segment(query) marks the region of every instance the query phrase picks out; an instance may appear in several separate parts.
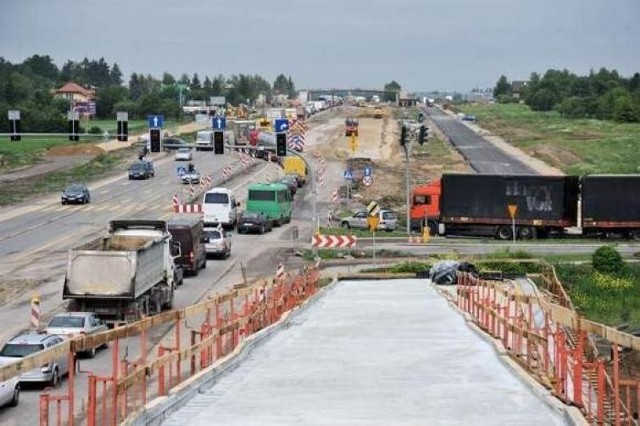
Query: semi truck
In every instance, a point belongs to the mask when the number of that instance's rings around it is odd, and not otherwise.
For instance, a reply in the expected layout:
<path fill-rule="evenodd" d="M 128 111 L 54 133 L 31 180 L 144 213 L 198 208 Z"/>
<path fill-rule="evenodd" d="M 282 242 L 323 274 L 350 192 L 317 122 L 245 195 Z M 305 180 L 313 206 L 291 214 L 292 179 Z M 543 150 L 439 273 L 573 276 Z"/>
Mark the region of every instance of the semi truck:
<path fill-rule="evenodd" d="M 463 174 L 444 174 L 439 180 L 413 188 L 410 213 L 411 228 L 415 230 L 428 229 L 431 235 L 457 235 L 492 236 L 501 240 L 511 240 L 514 236 L 519 239 L 544 238 L 550 235 L 620 236 L 640 241 L 640 175 L 596 175 L 574 176 L 508 175 Z"/>
<path fill-rule="evenodd" d="M 68 310 L 72 311 L 93 312 L 110 325 L 135 321 L 145 316 L 151 315 L 173 307 L 176 272 L 174 257 L 180 256 L 180 246 L 173 242 L 165 221 L 147 220 L 115 220 L 110 222 L 108 235 L 91 241 L 69 250 L 62 298 L 69 301 Z"/>

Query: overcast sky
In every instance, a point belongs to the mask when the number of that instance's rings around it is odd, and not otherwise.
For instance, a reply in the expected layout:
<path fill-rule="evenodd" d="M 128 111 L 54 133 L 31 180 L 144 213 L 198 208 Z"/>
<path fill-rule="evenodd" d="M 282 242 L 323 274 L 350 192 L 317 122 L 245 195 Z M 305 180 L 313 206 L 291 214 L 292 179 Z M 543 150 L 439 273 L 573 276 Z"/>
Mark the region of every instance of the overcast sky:
<path fill-rule="evenodd" d="M 502 73 L 510 79 L 526 79 L 532 71 L 543 71 L 549 68 L 565 68 L 581 74 L 602 67 L 615 68 L 624 76 L 640 70 L 640 0 L 281 0 L 277 1 L 251 0 L 0 0 L 0 55 L 12 62 L 19 62 L 34 54 L 51 55 L 59 66 L 68 59 L 79 61 L 86 57 L 97 59 L 102 56 L 110 63 L 118 62 L 127 80 L 131 72 L 151 73 L 159 78 L 164 70 L 176 75 L 198 73 L 201 79 L 221 73 L 227 76 L 236 73 L 259 74 L 271 81 L 281 72 L 292 76 L 297 88 L 379 88 L 394 79 L 410 90 L 460 90 L 492 86 Z"/>

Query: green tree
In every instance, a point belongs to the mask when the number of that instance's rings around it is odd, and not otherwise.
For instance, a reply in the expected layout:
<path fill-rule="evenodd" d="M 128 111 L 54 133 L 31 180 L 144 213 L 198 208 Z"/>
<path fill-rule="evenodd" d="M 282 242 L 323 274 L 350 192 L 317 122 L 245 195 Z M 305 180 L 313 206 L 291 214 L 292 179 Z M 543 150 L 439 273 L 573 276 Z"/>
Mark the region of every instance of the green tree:
<path fill-rule="evenodd" d="M 194 73 L 193 77 L 191 81 L 191 85 L 190 86 L 191 90 L 197 90 L 201 89 L 201 85 L 200 80 L 197 73 Z"/>
<path fill-rule="evenodd" d="M 115 111 L 114 106 L 119 103 L 127 99 L 128 95 L 128 89 L 119 85 L 111 85 L 97 90 L 96 112 L 97 116 L 101 118 L 114 118 Z"/>
<path fill-rule="evenodd" d="M 25 60 L 22 65 L 27 68 L 31 70 L 31 72 L 51 82 L 55 82 L 58 79 L 60 72 L 50 56 L 48 55 L 43 56 L 37 55 L 33 55 Z"/>
<path fill-rule="evenodd" d="M 176 82 L 175 78 L 169 73 L 164 71 L 163 76 L 161 81 L 163 85 L 174 85 Z"/>
<path fill-rule="evenodd" d="M 112 85 L 120 85 L 124 82 L 123 81 L 122 79 L 123 75 L 117 63 L 114 63 L 111 68 L 110 72 L 109 73 L 109 83 Z"/>
<path fill-rule="evenodd" d="M 287 78 L 284 74 L 279 74 L 274 81 L 273 86 L 273 90 L 274 94 L 288 94 L 289 92 L 289 82 Z"/>
<path fill-rule="evenodd" d="M 493 94 L 494 98 L 499 99 L 507 96 L 511 96 L 511 85 L 510 83 L 505 75 L 501 75 L 496 84 L 493 90 Z"/>
<path fill-rule="evenodd" d="M 384 101 L 391 102 L 395 102 L 396 100 L 396 94 L 400 92 L 402 88 L 400 84 L 394 80 L 384 85 L 384 91 L 387 92 L 384 97 Z"/>

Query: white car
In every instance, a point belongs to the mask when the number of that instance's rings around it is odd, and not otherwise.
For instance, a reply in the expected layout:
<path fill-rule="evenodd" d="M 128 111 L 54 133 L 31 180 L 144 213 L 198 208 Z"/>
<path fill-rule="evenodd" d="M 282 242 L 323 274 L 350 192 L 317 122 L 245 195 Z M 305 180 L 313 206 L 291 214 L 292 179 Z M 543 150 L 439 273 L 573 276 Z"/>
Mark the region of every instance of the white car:
<path fill-rule="evenodd" d="M 176 151 L 175 156 L 175 161 L 192 161 L 193 157 L 192 153 L 190 148 L 180 148 Z"/>
<path fill-rule="evenodd" d="M 19 401 L 20 387 L 19 380 L 17 376 L 0 383 L 0 407 L 9 406 L 17 406 Z"/>
<path fill-rule="evenodd" d="M 203 233 L 203 238 L 205 245 L 205 250 L 207 255 L 215 256 L 224 259 L 228 258 L 231 253 L 231 240 L 223 228 L 204 228 Z"/>
<path fill-rule="evenodd" d="M 47 334 L 58 335 L 68 337 L 75 337 L 79 335 L 85 335 L 98 333 L 109 330 L 107 324 L 97 317 L 94 313 L 88 312 L 65 312 L 54 316 L 47 325 L 46 330 Z M 88 351 L 85 355 L 91 358 L 95 357 L 96 351 L 95 347 Z"/>

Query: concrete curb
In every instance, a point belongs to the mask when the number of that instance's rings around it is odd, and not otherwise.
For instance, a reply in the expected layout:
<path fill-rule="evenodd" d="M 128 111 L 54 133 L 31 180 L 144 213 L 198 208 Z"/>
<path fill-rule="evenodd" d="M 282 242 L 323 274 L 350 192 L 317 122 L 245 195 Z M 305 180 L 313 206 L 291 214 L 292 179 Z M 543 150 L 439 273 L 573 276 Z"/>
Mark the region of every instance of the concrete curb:
<path fill-rule="evenodd" d="M 277 322 L 244 339 L 231 353 L 178 385 L 170 391 L 168 396 L 158 397 L 133 414 L 120 425 L 131 426 L 159 425 L 180 408 L 185 405 L 187 401 L 198 394 L 207 392 L 225 373 L 232 371 L 240 365 L 261 342 L 267 339 L 276 332 L 288 327 L 290 320 L 294 318 L 325 295 L 328 289 L 339 280 L 335 277 L 329 285 L 319 289 L 315 295 L 308 299 L 295 309 L 284 313 L 282 318 Z"/>
<path fill-rule="evenodd" d="M 500 340 L 494 338 L 488 334 L 478 326 L 476 324 L 473 317 L 467 312 L 462 310 L 454 303 L 453 299 L 443 295 L 451 307 L 463 316 L 466 324 L 471 330 L 484 340 L 491 344 L 492 347 L 498 356 L 499 360 L 515 373 L 516 378 L 531 389 L 536 396 L 558 413 L 562 413 L 565 420 L 570 424 L 576 426 L 586 426 L 589 424 L 580 410 L 576 407 L 567 405 L 558 399 L 546 388 L 529 375 L 529 373 L 510 357 L 506 349 Z M 443 290 L 436 288 L 437 291 L 442 294 Z"/>

